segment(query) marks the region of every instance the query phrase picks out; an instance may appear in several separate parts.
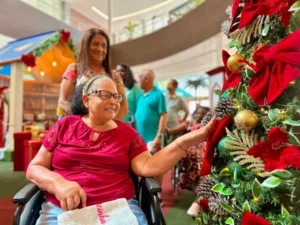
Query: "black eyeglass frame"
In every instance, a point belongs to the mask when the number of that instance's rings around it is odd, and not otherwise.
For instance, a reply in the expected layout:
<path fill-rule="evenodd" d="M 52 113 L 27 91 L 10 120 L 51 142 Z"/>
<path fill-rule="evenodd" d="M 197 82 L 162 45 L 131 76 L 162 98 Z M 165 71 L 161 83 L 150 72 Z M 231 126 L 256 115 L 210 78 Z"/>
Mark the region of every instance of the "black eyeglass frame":
<path fill-rule="evenodd" d="M 86 95 L 89 95 L 94 94 L 101 98 L 103 100 L 108 100 L 112 98 L 112 96 L 115 100 L 115 101 L 119 103 L 122 102 L 123 98 L 123 96 L 121 94 L 117 93 L 114 94 L 108 91 L 104 90 L 91 90 L 91 92 Z M 103 96 L 106 96 L 101 93 L 107 93 L 105 94 L 110 96 L 105 97 Z"/>

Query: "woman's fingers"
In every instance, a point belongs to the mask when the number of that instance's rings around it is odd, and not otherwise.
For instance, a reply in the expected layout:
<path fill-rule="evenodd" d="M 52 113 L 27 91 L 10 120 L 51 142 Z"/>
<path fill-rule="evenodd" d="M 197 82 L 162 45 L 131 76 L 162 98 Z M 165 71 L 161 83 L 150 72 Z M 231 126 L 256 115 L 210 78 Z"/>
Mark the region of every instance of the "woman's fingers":
<path fill-rule="evenodd" d="M 73 197 L 68 197 L 67 200 L 67 210 L 73 210 L 74 208 L 74 201 Z"/>
<path fill-rule="evenodd" d="M 67 204 L 65 199 L 63 200 L 61 200 L 60 203 L 61 207 L 63 211 L 67 211 Z"/>
<path fill-rule="evenodd" d="M 207 132 L 208 134 L 211 133 L 214 128 L 216 124 L 216 117 L 214 116 L 210 121 L 204 128 L 203 126 L 204 132 Z"/>
<path fill-rule="evenodd" d="M 189 146 L 197 145 L 205 141 L 207 137 L 213 130 L 216 124 L 216 119 L 214 116 L 209 123 L 204 127 L 198 130 L 193 131 L 183 136 L 182 135 L 183 140 L 183 144 L 184 143 L 186 147 L 191 147 Z"/>
<path fill-rule="evenodd" d="M 201 138 L 199 139 L 200 141 L 198 144 L 204 141 L 213 130 L 216 124 L 216 117 L 214 116 L 207 125 L 202 128 L 198 131 L 200 131 L 200 136 Z"/>
<path fill-rule="evenodd" d="M 79 205 L 81 201 L 80 195 L 79 194 L 75 196 L 74 199 L 74 209 L 78 208 Z"/>
<path fill-rule="evenodd" d="M 86 202 L 87 198 L 86 200 L 86 194 L 82 188 L 79 192 L 80 197 L 82 206 L 83 208 L 86 207 Z"/>
<path fill-rule="evenodd" d="M 60 201 L 60 204 L 63 211 L 67 211 L 75 209 L 79 207 L 80 202 L 82 202 L 82 207 L 85 207 L 86 205 L 86 195 L 84 191 L 82 190 L 78 192 L 78 194 L 73 197 L 68 197 L 65 199 Z"/>

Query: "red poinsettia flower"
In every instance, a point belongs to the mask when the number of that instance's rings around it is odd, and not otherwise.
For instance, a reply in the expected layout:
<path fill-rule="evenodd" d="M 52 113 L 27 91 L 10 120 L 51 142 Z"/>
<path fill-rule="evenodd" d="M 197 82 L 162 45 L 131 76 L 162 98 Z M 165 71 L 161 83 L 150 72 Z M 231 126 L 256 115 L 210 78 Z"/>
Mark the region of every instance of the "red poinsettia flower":
<path fill-rule="evenodd" d="M 245 211 L 243 215 L 241 225 L 271 225 L 271 223 L 267 220 L 254 214 L 247 211 Z"/>
<path fill-rule="evenodd" d="M 300 151 L 297 146 L 292 146 L 288 144 L 288 135 L 285 131 L 278 127 L 274 127 L 276 128 L 271 128 L 268 134 L 268 142 L 260 142 L 248 150 L 248 154 L 262 159 L 265 165 L 265 171 L 272 171 L 278 169 L 284 169 L 287 167 L 291 167 L 295 168 L 300 169 Z"/>
<path fill-rule="evenodd" d="M 61 38 L 64 42 L 68 42 L 68 41 L 70 37 L 70 32 L 67 32 L 62 29 L 61 32 Z"/>
<path fill-rule="evenodd" d="M 209 200 L 207 199 L 204 199 L 200 200 L 200 206 L 202 210 L 206 213 L 209 213 L 209 205 L 208 207 Z"/>
<path fill-rule="evenodd" d="M 29 55 L 23 55 L 22 54 L 21 59 L 26 66 L 29 67 L 34 67 L 36 65 L 35 62 L 35 56 L 31 54 Z"/>
<path fill-rule="evenodd" d="M 291 14 L 289 11 L 290 7 L 298 0 L 267 0 L 263 3 L 262 4 L 260 9 L 262 14 L 266 15 L 271 16 L 275 14 L 279 14 L 280 18 L 280 20 L 285 28 L 287 28 L 288 27 L 291 16 Z"/>

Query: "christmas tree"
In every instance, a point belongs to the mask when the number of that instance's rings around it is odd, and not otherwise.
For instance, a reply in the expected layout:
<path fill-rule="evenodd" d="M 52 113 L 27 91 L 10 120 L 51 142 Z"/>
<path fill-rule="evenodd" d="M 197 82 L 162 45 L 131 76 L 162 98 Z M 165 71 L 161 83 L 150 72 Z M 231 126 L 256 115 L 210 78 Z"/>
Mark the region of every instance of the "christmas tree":
<path fill-rule="evenodd" d="M 227 77 L 220 95 L 220 100 L 213 111 L 207 114 L 202 122 L 203 126 L 215 115 L 218 122 L 213 133 L 208 137 L 206 150 L 200 173 L 201 179 L 197 191 L 201 208 L 197 220 L 197 224 L 209 224 L 276 225 L 300 224 L 300 94 L 300 1 L 294 0 L 234 0 L 232 7 L 229 7 L 230 20 L 223 23 L 223 30 L 231 40 L 229 48 L 236 48 L 236 54 L 230 55 L 223 50 L 223 59 Z"/>

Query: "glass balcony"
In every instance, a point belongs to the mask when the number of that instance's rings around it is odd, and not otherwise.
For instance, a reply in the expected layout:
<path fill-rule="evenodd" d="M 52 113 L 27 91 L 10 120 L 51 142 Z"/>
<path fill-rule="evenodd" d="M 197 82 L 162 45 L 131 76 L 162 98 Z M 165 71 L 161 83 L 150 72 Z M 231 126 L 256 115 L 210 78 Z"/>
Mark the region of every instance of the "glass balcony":
<path fill-rule="evenodd" d="M 136 23 L 129 21 L 127 25 L 123 28 L 114 32 L 113 34 L 112 43 L 118 43 L 137 38 L 147 35 L 165 27 L 181 18 L 181 17 L 195 8 L 207 0 L 187 0 L 186 2 L 180 5 L 168 12 L 161 14 L 155 15 L 149 20 L 144 20 L 140 23 Z M 100 28 L 106 30 L 108 29 L 100 25 L 84 16 L 70 7 L 70 3 L 68 1 L 54 0 L 19 0 L 28 4 L 37 9 L 67 24 L 80 31 L 84 31 L 92 27 Z"/>
<path fill-rule="evenodd" d="M 163 28 L 176 21 L 189 12 L 198 6 L 206 1 L 207 0 L 189 0 L 175 8 L 170 11 L 163 14 L 158 15 L 154 16 L 150 20 L 144 21 L 138 24 L 130 23 L 121 30 L 117 32 L 115 32 L 114 37 L 114 42 L 116 43 L 125 41 L 141 37 L 145 35 L 147 35 Z"/>

